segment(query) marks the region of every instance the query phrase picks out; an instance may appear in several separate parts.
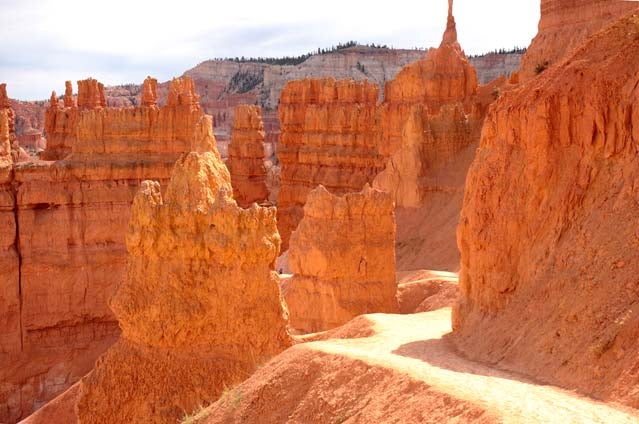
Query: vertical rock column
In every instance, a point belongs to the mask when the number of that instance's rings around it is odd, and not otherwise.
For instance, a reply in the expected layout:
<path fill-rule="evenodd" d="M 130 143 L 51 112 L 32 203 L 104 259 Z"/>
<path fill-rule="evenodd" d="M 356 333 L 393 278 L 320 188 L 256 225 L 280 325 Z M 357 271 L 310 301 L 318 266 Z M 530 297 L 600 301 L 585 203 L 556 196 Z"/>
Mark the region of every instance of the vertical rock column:
<path fill-rule="evenodd" d="M 294 277 L 288 281 L 284 293 L 290 312 L 290 326 L 302 332 L 322 331 L 342 325 L 358 315 L 369 313 L 397 313 L 395 266 L 395 224 L 394 205 L 389 194 L 371 189 L 367 184 L 361 192 L 348 194 L 342 197 L 332 195 L 322 185 L 311 192 L 304 208 L 304 217 L 290 239 L 289 262 Z"/>
<path fill-rule="evenodd" d="M 235 115 L 227 165 L 229 169 L 235 198 L 240 206 L 246 207 L 255 202 L 259 203 L 268 200 L 269 194 L 266 182 L 265 154 L 264 145 L 265 135 L 260 106 L 240 105 L 235 110 Z"/>
<path fill-rule="evenodd" d="M 273 266 L 279 252 L 280 240 L 276 225 L 275 209 L 254 206 L 249 209 L 239 208 L 233 199 L 229 173 L 217 153 L 186 153 L 177 162 L 165 195 L 161 196 L 159 183 L 145 181 L 134 201 L 127 239 L 128 261 L 126 278 L 110 303 L 122 329 L 122 337 L 98 362 L 93 372 L 83 380 L 77 410 L 79 420 L 83 423 L 175 422 L 187 412 L 215 400 L 225 388 L 246 378 L 258 364 L 277 354 L 290 345 L 285 315 Z"/>

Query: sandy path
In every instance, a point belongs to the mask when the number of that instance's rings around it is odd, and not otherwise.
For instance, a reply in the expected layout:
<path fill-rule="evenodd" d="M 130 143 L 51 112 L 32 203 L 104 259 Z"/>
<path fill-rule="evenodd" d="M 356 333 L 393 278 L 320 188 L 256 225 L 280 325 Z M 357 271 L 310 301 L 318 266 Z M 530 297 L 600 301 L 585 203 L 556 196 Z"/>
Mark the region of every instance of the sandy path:
<path fill-rule="evenodd" d="M 639 411 L 595 401 L 569 391 L 550 386 L 537 384 L 518 375 L 493 369 L 488 366 L 467 360 L 456 353 L 442 336 L 450 332 L 450 307 L 436 311 L 412 315 L 368 315 L 374 323 L 375 336 L 356 339 L 334 339 L 309 343 L 305 347 L 364 361 L 371 365 L 399 371 L 427 384 L 436 390 L 481 406 L 502 418 L 504 422 L 517 423 L 531 422 L 540 423 L 639 423 Z"/>

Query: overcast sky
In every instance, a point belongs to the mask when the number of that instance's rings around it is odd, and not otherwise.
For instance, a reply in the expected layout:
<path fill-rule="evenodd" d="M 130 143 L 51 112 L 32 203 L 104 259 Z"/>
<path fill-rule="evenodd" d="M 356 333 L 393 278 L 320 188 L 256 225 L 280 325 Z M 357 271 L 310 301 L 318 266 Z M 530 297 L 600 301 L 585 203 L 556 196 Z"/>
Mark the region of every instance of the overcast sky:
<path fill-rule="evenodd" d="M 93 77 L 108 85 L 142 81 L 149 74 L 163 81 L 179 75 L 204 60 L 217 57 L 298 55 L 349 40 L 365 43 L 385 44 L 399 48 L 438 46 L 445 26 L 447 6 L 446 0 L 325 0 L 318 1 L 288 0 L 180 0 L 114 0 L 95 2 L 91 0 L 0 0 L 0 81 L 8 84 L 7 90 L 10 97 L 27 100 L 48 98 L 52 90 L 64 92 L 64 81 Z M 535 34 L 539 17 L 539 0 L 455 0 L 454 8 L 460 42 L 468 54 L 476 54 L 503 47 L 527 46 Z"/>

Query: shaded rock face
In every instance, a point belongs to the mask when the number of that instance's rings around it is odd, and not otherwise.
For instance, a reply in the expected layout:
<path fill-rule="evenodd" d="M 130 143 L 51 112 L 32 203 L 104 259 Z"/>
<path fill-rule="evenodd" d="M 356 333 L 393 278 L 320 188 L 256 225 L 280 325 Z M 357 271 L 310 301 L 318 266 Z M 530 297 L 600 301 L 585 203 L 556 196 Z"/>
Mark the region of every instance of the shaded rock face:
<path fill-rule="evenodd" d="M 584 43 L 587 38 L 626 14 L 637 8 L 637 4 L 631 1 L 611 0 L 541 0 L 541 15 L 537 35 L 533 40 L 522 60 L 521 69 L 521 76 L 522 82 L 528 80 L 544 70 L 549 66 L 559 62 L 563 59 L 571 56 L 574 49 Z"/>
<path fill-rule="evenodd" d="M 229 159 L 226 163 L 229 169 L 235 199 L 241 207 L 247 207 L 255 202 L 260 203 L 269 199 L 269 191 L 267 185 L 267 170 L 265 164 L 265 135 L 260 106 L 243 105 L 236 107 L 231 142 L 228 148 Z"/>
<path fill-rule="evenodd" d="M 308 193 L 320 184 L 333 193 L 340 194 L 358 191 L 383 168 L 384 158 L 380 155 L 376 133 L 376 119 L 378 87 L 374 84 L 349 80 L 339 81 L 330 78 L 317 80 L 304 80 L 289 82 L 281 93 L 279 113 L 282 130 L 278 154 L 281 165 L 281 186 L 278 198 L 278 225 L 285 250 L 291 233 L 297 226 L 303 215 L 303 208 Z"/>
<path fill-rule="evenodd" d="M 132 201 L 143 180 L 151 178 L 167 184 L 175 162 L 182 152 L 193 151 L 194 145 L 212 145 L 214 141 L 210 119 L 194 104 L 158 108 L 153 106 L 126 109 L 103 107 L 92 109 L 67 108 L 53 95 L 48 120 L 70 152 L 63 161 L 18 163 L 5 168 L 4 175 L 10 175 L 10 184 L 0 184 L 0 219 L 3 230 L 0 238 L 3 249 L 0 258 L 6 258 L 8 271 L 0 276 L 1 298 L 8 311 L 0 319 L 13 329 L 0 336 L 0 382 L 0 422 L 14 422 L 29 414 L 64 390 L 90 371 L 96 358 L 116 340 L 119 334 L 118 324 L 107 304 L 117 286 L 125 277 L 126 261 L 125 236 Z M 14 276 L 8 263 L 13 263 Z"/>
<path fill-rule="evenodd" d="M 368 185 L 359 193 L 350 193 L 341 197 L 331 194 L 322 185 L 309 193 L 304 209 L 304 217 L 291 237 L 289 255 L 289 266 L 294 275 L 287 283 L 285 297 L 290 313 L 290 324 L 292 328 L 304 332 L 313 332 L 326 330 L 342 325 L 361 314 L 382 312 L 397 313 L 395 266 L 395 225 L 394 206 L 389 194 L 371 189 Z"/>
<path fill-rule="evenodd" d="M 110 303 L 122 329 L 122 337 L 98 362 L 94 371 L 82 380 L 77 408 L 78 420 L 83 423 L 175 422 L 198 407 L 214 401 L 224 389 L 245 379 L 259 363 L 281 352 L 291 344 L 286 329 L 286 319 L 273 266 L 279 252 L 280 240 L 276 225 L 274 208 L 262 208 L 255 205 L 249 209 L 241 209 L 232 198 L 230 176 L 218 153 L 214 152 L 188 153 L 178 159 L 164 197 L 157 182 L 145 181 L 134 201 L 127 239 L 128 261 L 126 278 Z"/>
<path fill-rule="evenodd" d="M 639 51 L 639 16 L 635 14 L 594 35 L 561 65 L 549 69 L 514 92 L 504 94 L 491 110 L 485 124 L 479 149 L 469 172 L 458 234 L 462 258 L 460 279 L 461 299 L 454 312 L 455 340 L 460 349 L 473 358 L 492 362 L 554 384 L 576 388 L 588 394 L 638 407 L 639 309 L 638 207 L 639 156 L 639 55 L 627 53 Z"/>

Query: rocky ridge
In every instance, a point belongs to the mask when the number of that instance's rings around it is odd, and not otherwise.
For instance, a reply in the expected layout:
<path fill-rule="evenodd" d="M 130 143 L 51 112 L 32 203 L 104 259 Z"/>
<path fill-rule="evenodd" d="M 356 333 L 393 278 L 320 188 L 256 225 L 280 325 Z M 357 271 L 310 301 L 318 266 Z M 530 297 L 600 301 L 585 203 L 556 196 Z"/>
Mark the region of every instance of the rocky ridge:
<path fill-rule="evenodd" d="M 639 140 L 639 56 L 627 53 L 639 49 L 639 14 L 635 13 L 594 35 L 561 64 L 553 66 L 517 90 L 505 94 L 492 107 L 483 130 L 481 144 L 468 176 L 458 235 L 461 252 L 460 299 L 453 317 L 456 345 L 469 356 L 529 375 L 539 380 L 579 390 L 598 398 L 639 407 L 637 364 L 639 348 L 637 333 L 639 295 L 637 242 L 637 148 Z"/>

